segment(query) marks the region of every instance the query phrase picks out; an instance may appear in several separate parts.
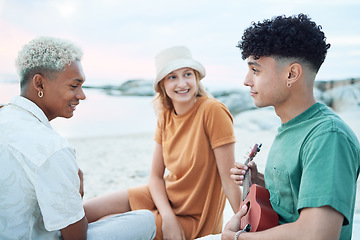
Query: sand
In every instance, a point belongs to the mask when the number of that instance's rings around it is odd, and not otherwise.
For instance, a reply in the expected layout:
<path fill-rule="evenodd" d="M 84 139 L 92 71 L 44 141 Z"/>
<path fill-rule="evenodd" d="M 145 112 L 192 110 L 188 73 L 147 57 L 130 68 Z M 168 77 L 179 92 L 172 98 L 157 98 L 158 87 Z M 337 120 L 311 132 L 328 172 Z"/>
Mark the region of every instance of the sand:
<path fill-rule="evenodd" d="M 153 132 L 144 132 L 144 133 L 125 135 L 120 135 L 101 137 L 72 138 L 68 140 L 75 146 L 77 153 L 77 160 L 80 167 L 84 173 L 85 194 L 84 199 L 88 199 L 95 196 L 119 189 L 124 189 L 139 185 L 146 184 L 149 178 L 154 143 L 153 138 Z M 260 110 L 248 111 L 236 116 L 234 120 L 235 128 L 235 135 L 237 140 L 235 156 L 237 161 L 244 162 L 245 158 L 255 143 L 262 143 L 263 147 L 257 155 L 255 159 L 258 165 L 259 171 L 264 171 L 267 154 L 276 133 L 277 127 L 280 122 L 272 109 L 258 109 Z M 352 128 L 360 140 L 360 124 L 358 120 L 360 117 L 360 109 L 356 108 L 339 114 Z M 353 239 L 360 239 L 360 185 L 358 180 L 357 202 L 356 200 Z M 228 202 L 224 211 L 224 224 L 230 219 L 233 213 Z M 220 239 L 219 234 L 205 238 L 208 239 Z"/>

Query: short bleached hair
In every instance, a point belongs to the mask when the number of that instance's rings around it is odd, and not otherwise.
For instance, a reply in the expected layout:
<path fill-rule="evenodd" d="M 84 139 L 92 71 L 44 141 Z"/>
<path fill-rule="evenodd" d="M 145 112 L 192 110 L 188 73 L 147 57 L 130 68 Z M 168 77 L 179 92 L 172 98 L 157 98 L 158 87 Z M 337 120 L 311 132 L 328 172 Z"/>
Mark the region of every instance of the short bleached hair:
<path fill-rule="evenodd" d="M 15 62 L 16 67 L 20 78 L 21 87 L 25 86 L 28 82 L 27 80 L 33 77 L 36 73 L 45 74 L 50 74 L 56 72 L 63 71 L 66 65 L 69 65 L 76 61 L 80 61 L 82 57 L 83 53 L 81 49 L 76 45 L 69 40 L 52 37 L 43 37 L 45 36 L 34 39 L 27 44 L 19 51 L 18 56 Z"/>

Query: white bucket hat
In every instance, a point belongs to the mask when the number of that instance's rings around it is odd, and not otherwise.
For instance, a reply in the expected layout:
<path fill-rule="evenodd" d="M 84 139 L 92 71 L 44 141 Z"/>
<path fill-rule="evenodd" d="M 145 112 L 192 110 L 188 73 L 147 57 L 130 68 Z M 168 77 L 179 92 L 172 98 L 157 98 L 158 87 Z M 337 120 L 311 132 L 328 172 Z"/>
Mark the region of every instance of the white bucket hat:
<path fill-rule="evenodd" d="M 205 69 L 202 64 L 192 58 L 192 54 L 188 48 L 184 46 L 174 46 L 161 51 L 155 57 L 156 76 L 154 84 L 154 88 L 156 92 L 160 91 L 158 83 L 167 75 L 173 71 L 181 68 L 188 67 L 198 71 L 200 75 L 200 80 L 205 77 Z"/>

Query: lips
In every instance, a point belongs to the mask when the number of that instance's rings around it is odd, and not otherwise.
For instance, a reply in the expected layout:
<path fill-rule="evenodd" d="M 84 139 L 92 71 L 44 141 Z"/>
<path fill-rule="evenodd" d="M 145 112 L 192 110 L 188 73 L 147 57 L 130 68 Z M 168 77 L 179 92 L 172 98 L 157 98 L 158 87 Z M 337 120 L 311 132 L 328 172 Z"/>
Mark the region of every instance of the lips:
<path fill-rule="evenodd" d="M 182 94 L 187 93 L 191 90 L 189 89 L 185 89 L 187 90 L 181 90 L 175 91 L 175 93 Z"/>
<path fill-rule="evenodd" d="M 250 90 L 251 97 L 252 96 L 253 96 L 257 94 L 257 92 L 253 90 Z"/>
<path fill-rule="evenodd" d="M 80 103 L 74 103 L 76 104 L 72 104 L 68 105 L 72 108 L 74 109 L 72 110 L 75 110 L 77 105 Z"/>

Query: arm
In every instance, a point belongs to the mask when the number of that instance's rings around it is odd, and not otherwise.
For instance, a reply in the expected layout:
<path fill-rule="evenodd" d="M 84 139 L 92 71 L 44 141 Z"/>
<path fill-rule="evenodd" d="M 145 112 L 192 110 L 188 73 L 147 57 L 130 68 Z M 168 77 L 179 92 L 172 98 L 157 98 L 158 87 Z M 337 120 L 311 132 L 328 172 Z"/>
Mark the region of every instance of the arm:
<path fill-rule="evenodd" d="M 180 224 L 177 220 L 175 215 L 170 205 L 166 191 L 165 185 L 163 177 L 165 169 L 165 167 L 162 152 L 162 144 L 156 143 L 154 151 L 153 158 L 152 167 L 149 182 L 149 189 L 154 202 L 162 218 L 162 223 L 163 239 L 186 239 L 182 228 Z"/>
<path fill-rule="evenodd" d="M 36 189 L 36 196 L 40 207 L 45 228 L 49 231 L 59 230 L 63 236 L 64 239 L 86 239 L 88 223 L 86 218 L 84 216 L 84 212 L 81 195 L 79 194 L 80 186 L 80 172 L 75 160 L 74 152 L 72 148 L 65 148 L 56 152 L 47 160 L 49 164 L 42 164 L 37 172 L 37 181 L 34 185 Z"/>
<path fill-rule="evenodd" d="M 83 198 L 84 194 L 84 190 L 83 177 L 83 173 L 79 167 L 78 173 L 80 181 L 80 187 L 79 192 L 82 198 Z"/>
<path fill-rule="evenodd" d="M 230 169 L 234 166 L 235 157 L 234 156 L 234 143 L 231 143 L 215 148 L 214 151 L 217 166 L 221 179 L 222 185 L 224 192 L 230 203 L 235 214 L 238 210 L 240 205 L 241 196 L 241 192 L 239 187 L 235 184 L 231 177 L 229 173 Z"/>
<path fill-rule="evenodd" d="M 86 240 L 87 238 L 87 234 L 88 222 L 85 216 L 81 219 L 81 220 L 75 223 L 70 225 L 65 228 L 60 230 L 61 232 L 62 238 L 65 240 Z"/>
<path fill-rule="evenodd" d="M 280 240 L 285 239 L 291 239 L 298 240 L 296 239 L 338 240 L 339 238 L 344 216 L 329 206 L 322 206 L 324 207 L 302 209 L 298 220 L 292 223 L 285 224 L 263 231 L 259 232 L 241 233 L 237 240 L 245 239 L 250 240 L 257 239 L 261 240 L 274 239 Z M 237 231 L 239 230 L 240 220 L 244 213 L 240 212 L 234 216 L 226 225 L 222 235 L 222 240 L 233 240 Z"/>
<path fill-rule="evenodd" d="M 62 237 L 64 240 L 68 240 L 87 239 L 87 235 L 88 223 L 86 216 L 85 215 L 82 219 L 75 223 L 71 224 L 65 228 L 64 228 L 60 230 Z M 80 181 L 80 187 L 79 192 L 82 198 L 84 196 L 83 183 L 83 173 L 80 168 L 79 170 L 78 168 L 78 174 Z"/>
<path fill-rule="evenodd" d="M 231 174 L 231 178 L 233 179 L 235 183 L 241 186 L 243 185 L 243 181 L 246 170 L 248 170 L 250 167 L 251 173 L 251 180 L 253 184 L 256 184 L 260 186 L 265 187 L 265 185 L 264 174 L 258 172 L 257 167 L 254 161 L 250 161 L 247 167 L 243 164 L 238 162 L 235 162 L 234 167 L 230 170 Z"/>

